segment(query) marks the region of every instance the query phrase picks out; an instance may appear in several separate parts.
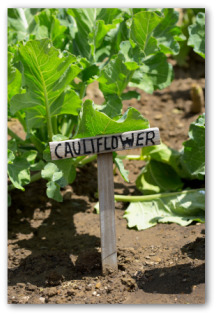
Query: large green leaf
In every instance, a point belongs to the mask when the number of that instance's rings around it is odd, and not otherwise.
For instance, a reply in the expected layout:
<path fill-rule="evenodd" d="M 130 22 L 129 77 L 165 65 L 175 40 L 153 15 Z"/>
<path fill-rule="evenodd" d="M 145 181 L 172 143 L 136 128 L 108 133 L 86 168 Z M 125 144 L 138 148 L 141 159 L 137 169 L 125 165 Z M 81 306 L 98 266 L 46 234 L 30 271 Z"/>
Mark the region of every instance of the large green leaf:
<path fill-rule="evenodd" d="M 101 45 L 105 37 L 109 32 L 112 29 L 116 28 L 116 25 L 120 23 L 123 19 L 119 18 L 120 15 L 120 10 L 116 9 L 111 9 L 89 8 L 78 8 L 74 9 L 68 9 L 68 14 L 72 16 L 76 20 L 77 30 L 75 33 L 75 39 L 73 42 L 73 52 L 77 55 L 79 55 L 95 62 L 96 60 L 96 51 Z"/>
<path fill-rule="evenodd" d="M 160 162 L 165 163 L 172 167 L 180 177 L 184 177 L 188 175 L 185 173 L 180 161 L 181 157 L 181 153 L 178 151 L 173 149 L 162 143 L 158 145 L 147 147 L 143 147 L 142 150 L 142 155 L 147 158 L 150 159 Z"/>
<path fill-rule="evenodd" d="M 149 121 L 143 117 L 137 110 L 133 108 L 129 108 L 122 117 L 117 120 L 115 120 L 109 117 L 105 114 L 95 109 L 94 108 L 91 100 L 86 100 L 83 105 L 83 108 L 81 114 L 79 123 L 78 128 L 73 138 L 77 138 L 92 137 L 99 135 L 111 134 L 120 133 L 132 130 L 136 130 L 145 129 L 149 127 Z"/>
<path fill-rule="evenodd" d="M 95 109 L 96 107 L 99 111 L 104 113 L 111 118 L 121 115 L 122 111 L 122 107 L 123 105 L 121 99 L 118 95 L 114 94 L 108 94 L 106 95 L 105 96 L 105 104 L 103 105 L 95 105 Z"/>
<path fill-rule="evenodd" d="M 15 113 L 21 109 L 26 110 L 32 108 L 38 112 L 38 119 L 39 117 L 48 123 L 48 130 L 50 141 L 53 133 L 51 121 L 51 117 L 62 113 L 66 113 L 75 115 L 77 109 L 81 103 L 78 97 L 76 98 L 74 91 L 66 89 L 70 83 L 77 75 L 81 70 L 77 62 L 76 57 L 70 54 L 66 57 L 60 56 L 59 51 L 51 45 L 50 41 L 46 39 L 41 40 L 28 41 L 27 45 L 22 45 L 19 50 L 20 54 L 20 59 L 24 67 L 24 76 L 27 89 L 27 93 L 15 95 L 11 100 L 11 105 L 10 109 L 12 113 Z M 71 98 L 76 99 L 75 104 L 68 105 Z M 75 105 L 76 110 L 74 108 Z"/>
<path fill-rule="evenodd" d="M 117 94 L 118 96 L 122 96 L 121 95 L 128 84 L 135 70 L 135 68 L 131 69 L 128 68 L 124 61 L 124 57 L 123 56 L 119 54 L 118 56 L 113 59 L 104 67 L 98 80 L 99 82 L 99 87 L 103 94 Z"/>
<path fill-rule="evenodd" d="M 135 228 L 139 230 L 143 230 L 154 226 L 158 223 L 176 223 L 183 226 L 189 225 L 193 221 L 205 222 L 205 193 L 204 188 L 200 190 L 193 190 L 185 191 L 171 195 L 167 195 L 155 198 L 155 195 L 152 195 L 152 200 L 148 201 L 138 202 L 133 202 L 129 205 L 124 214 L 124 218 L 127 218 L 129 228 Z"/>
<path fill-rule="evenodd" d="M 184 147 L 181 160 L 183 166 L 192 177 L 197 177 L 195 178 L 203 179 L 205 174 L 205 113 L 201 115 L 200 115 L 197 120 L 190 125 L 189 132 L 189 138 L 191 138 L 183 143 Z"/>
<path fill-rule="evenodd" d="M 178 54 L 179 50 L 179 46 L 178 41 L 185 39 L 181 32 L 180 28 L 176 25 L 178 21 L 178 13 L 173 9 L 163 9 L 160 15 L 158 11 L 154 12 L 150 11 L 141 11 L 135 14 L 134 13 L 131 29 L 130 36 L 133 41 L 145 52 L 146 56 L 160 51 L 164 53 Z"/>
<path fill-rule="evenodd" d="M 202 57 L 205 58 L 205 13 L 199 12 L 196 17 L 196 22 L 188 27 L 189 34 L 189 38 L 187 43 L 188 45 L 193 47 L 193 50 L 197 53 Z"/>
<path fill-rule="evenodd" d="M 162 53 L 158 53 L 148 57 L 144 61 L 144 65 L 139 68 L 139 69 L 135 71 L 130 82 L 128 86 L 137 87 L 143 90 L 148 93 L 153 93 L 154 90 L 158 89 L 162 89 L 170 85 L 173 79 L 173 69 L 172 65 L 167 62 L 166 56 Z"/>
<path fill-rule="evenodd" d="M 164 53 L 165 54 L 172 54 L 177 55 L 179 52 L 180 48 L 179 41 L 184 41 L 185 37 L 182 33 L 180 28 L 176 25 L 178 21 L 179 17 L 179 13 L 175 10 L 170 8 L 168 8 L 162 10 L 163 16 L 162 20 L 159 24 L 155 29 L 153 33 L 153 37 L 157 40 L 157 44 L 160 49 L 160 51 Z"/>
<path fill-rule="evenodd" d="M 102 111 L 112 118 L 116 116 L 121 114 L 122 108 L 121 96 L 122 96 L 125 89 L 131 80 L 135 70 L 139 68 L 138 64 L 129 58 L 125 57 L 123 53 L 119 53 L 117 56 L 110 60 L 110 61 L 102 70 L 100 75 L 98 79 L 100 89 L 103 93 L 105 98 L 105 104 Z"/>
<path fill-rule="evenodd" d="M 133 19 L 131 27 L 130 36 L 131 38 L 140 48 L 142 50 L 146 53 L 146 49 L 149 49 L 149 44 L 153 42 L 152 34 L 154 30 L 160 22 L 161 22 L 162 18 L 154 12 L 143 11 L 136 13 L 133 17 Z M 155 40 L 155 44 L 153 47 L 153 53 L 156 49 L 156 41 Z"/>
<path fill-rule="evenodd" d="M 176 191 L 182 188 L 183 184 L 179 176 L 171 166 L 167 164 L 154 160 L 150 160 L 145 167 L 144 167 L 139 175 L 136 180 L 136 185 L 139 190 L 143 193 L 146 194 L 157 193 L 167 191 Z"/>

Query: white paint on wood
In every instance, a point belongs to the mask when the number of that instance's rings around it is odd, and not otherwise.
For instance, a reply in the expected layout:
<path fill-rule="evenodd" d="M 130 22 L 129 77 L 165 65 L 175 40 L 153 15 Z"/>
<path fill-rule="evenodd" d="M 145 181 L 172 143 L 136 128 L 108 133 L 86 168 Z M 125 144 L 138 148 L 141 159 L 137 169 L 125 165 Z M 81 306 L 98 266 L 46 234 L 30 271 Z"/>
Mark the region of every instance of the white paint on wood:
<path fill-rule="evenodd" d="M 50 142 L 51 159 L 54 160 L 63 159 L 87 155 L 103 153 L 115 151 L 119 151 L 128 149 L 132 149 L 142 147 L 156 145 L 160 144 L 160 136 L 158 128 L 150 128 L 148 129 L 125 132 L 123 133 L 93 137 L 78 139 L 69 140 L 54 142 Z"/>
<path fill-rule="evenodd" d="M 97 160 L 98 164 L 98 187 L 99 199 L 100 217 L 101 239 L 101 251 L 102 269 L 102 273 L 105 274 L 109 271 L 117 271 L 118 268 L 117 263 L 116 237 L 115 222 L 115 211 L 114 192 L 113 169 L 113 157 L 112 152 L 108 153 L 98 154 Z"/>

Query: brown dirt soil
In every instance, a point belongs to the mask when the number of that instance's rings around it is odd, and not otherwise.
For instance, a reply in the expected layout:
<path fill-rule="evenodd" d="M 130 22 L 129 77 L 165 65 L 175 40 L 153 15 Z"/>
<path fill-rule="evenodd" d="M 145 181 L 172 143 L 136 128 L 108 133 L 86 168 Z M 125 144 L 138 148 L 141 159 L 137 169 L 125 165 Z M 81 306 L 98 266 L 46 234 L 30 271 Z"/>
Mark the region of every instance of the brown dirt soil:
<path fill-rule="evenodd" d="M 12 204 L 8 212 L 8 303 L 25 304 L 155 304 L 200 304 L 205 302 L 205 225 L 197 223 L 184 227 L 174 224 L 159 224 L 152 228 L 142 231 L 127 228 L 127 221 L 122 217 L 128 203 L 116 202 L 116 230 L 118 261 L 118 272 L 109 274 L 105 276 L 101 276 L 100 236 L 99 215 L 95 213 L 94 206 L 96 202 L 95 193 L 97 189 L 97 163 L 92 163 L 78 170 L 75 182 L 61 191 L 65 202 L 58 203 L 46 197 L 46 182 L 41 180 L 28 186 L 25 192 L 14 190 L 12 194 Z M 188 137 L 189 124 L 196 119 L 198 114 L 190 114 L 191 100 L 190 94 L 191 84 L 196 83 L 205 89 L 205 75 L 204 64 L 193 60 L 189 68 L 183 69 L 175 66 L 175 78 L 170 87 L 150 95 L 138 90 L 141 94 L 141 101 L 133 100 L 124 102 L 124 110 L 129 106 L 135 106 L 143 115 L 149 119 L 151 127 L 159 127 L 162 141 L 171 147 L 177 149 L 181 149 L 182 144 Z M 114 176 L 116 194 L 138 194 L 135 184 L 135 180 L 144 165 L 144 161 L 125 161 L 125 166 L 130 172 L 130 183 L 125 183 L 118 173 Z M 88 97 L 93 98 L 98 104 L 103 100 L 94 84 L 88 91 Z M 12 121 L 11 128 L 22 136 L 22 131 L 18 125 Z M 138 154 L 138 150 L 126 151 L 131 154 Z"/>

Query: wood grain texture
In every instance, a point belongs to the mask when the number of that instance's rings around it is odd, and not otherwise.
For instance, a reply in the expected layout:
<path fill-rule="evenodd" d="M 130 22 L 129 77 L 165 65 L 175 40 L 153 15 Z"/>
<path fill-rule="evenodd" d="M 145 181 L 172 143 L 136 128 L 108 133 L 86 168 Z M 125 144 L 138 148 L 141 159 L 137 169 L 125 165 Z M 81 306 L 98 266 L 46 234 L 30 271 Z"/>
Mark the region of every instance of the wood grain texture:
<path fill-rule="evenodd" d="M 113 156 L 111 152 L 109 153 L 98 154 L 97 160 L 98 164 L 98 184 L 99 200 L 100 218 L 101 240 L 101 251 L 102 269 L 102 273 L 105 274 L 109 271 L 117 271 L 118 268 L 117 263 L 116 237 L 115 220 L 115 211 L 114 192 L 113 169 Z"/>
<path fill-rule="evenodd" d="M 97 154 L 102 153 L 125 150 L 130 149 L 141 147 L 156 145 L 160 144 L 160 136 L 158 128 L 150 128 L 148 129 L 133 131 L 110 135 L 105 135 L 94 137 L 55 142 L 50 142 L 51 159 L 54 160 L 70 158 L 85 155 Z"/>

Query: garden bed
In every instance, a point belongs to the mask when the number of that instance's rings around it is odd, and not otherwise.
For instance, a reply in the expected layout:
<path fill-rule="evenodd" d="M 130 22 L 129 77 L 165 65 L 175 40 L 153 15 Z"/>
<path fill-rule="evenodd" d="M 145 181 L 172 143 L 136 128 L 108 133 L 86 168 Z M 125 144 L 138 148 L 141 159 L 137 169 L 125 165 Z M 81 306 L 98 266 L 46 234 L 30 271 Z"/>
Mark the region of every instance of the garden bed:
<path fill-rule="evenodd" d="M 76 179 L 72 185 L 65 187 L 62 191 L 64 202 L 59 203 L 46 197 L 46 182 L 41 180 L 28 186 L 25 192 L 15 190 L 11 192 L 12 204 L 9 208 L 8 217 L 8 303 L 27 304 L 42 304 L 46 303 L 71 304 L 105 304 L 109 303 L 134 304 L 197 304 L 205 302 L 205 224 L 195 223 L 185 227 L 174 224 L 159 224 L 152 228 L 142 231 L 127 228 L 127 221 L 122 217 L 128 203 L 116 202 L 116 233 L 118 257 L 118 273 L 102 276 L 101 272 L 99 215 L 95 213 L 94 206 L 97 201 L 95 194 L 97 190 L 97 165 L 95 161 L 78 170 Z M 175 149 L 181 149 L 183 143 L 188 137 L 189 126 L 200 114 L 190 114 L 191 101 L 190 90 L 193 83 L 198 83 L 205 90 L 205 71 L 203 62 L 193 60 L 187 69 L 175 67 L 175 78 L 172 84 L 166 89 L 154 92 L 152 96 L 137 89 L 141 94 L 141 100 L 124 101 L 124 109 L 131 105 L 139 110 L 150 122 L 150 127 L 159 127 L 162 142 Z M 135 181 L 141 169 L 144 165 L 144 161 L 125 161 L 125 166 L 130 172 L 129 176 L 130 182 L 126 183 L 117 172 L 114 177 L 116 194 L 135 195 L 139 193 L 136 188 Z M 87 97 L 93 99 L 99 104 L 101 96 L 98 92 L 96 85 L 92 85 L 87 92 Z M 10 128 L 22 137 L 22 131 L 16 122 L 10 121 Z M 138 154 L 138 150 L 126 151 L 131 154 Z"/>

